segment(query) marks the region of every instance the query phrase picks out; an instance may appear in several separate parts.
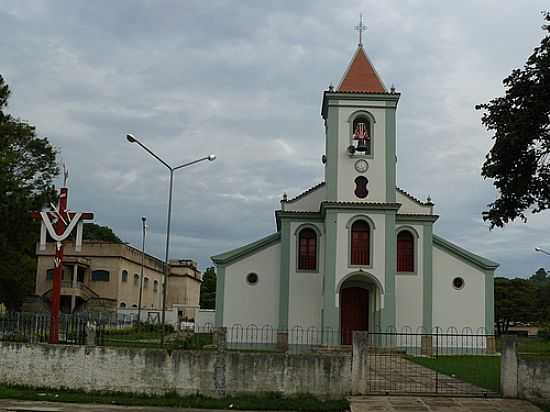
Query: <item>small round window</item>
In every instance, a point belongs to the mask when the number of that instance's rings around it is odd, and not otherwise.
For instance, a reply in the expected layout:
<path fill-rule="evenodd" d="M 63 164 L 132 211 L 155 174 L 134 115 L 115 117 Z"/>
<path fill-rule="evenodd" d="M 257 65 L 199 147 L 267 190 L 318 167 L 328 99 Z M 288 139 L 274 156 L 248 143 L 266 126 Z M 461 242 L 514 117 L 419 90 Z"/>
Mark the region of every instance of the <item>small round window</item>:
<path fill-rule="evenodd" d="M 249 273 L 246 278 L 248 284 L 253 285 L 257 284 L 258 280 L 258 276 L 257 274 L 252 272 L 253 273 Z"/>
<path fill-rule="evenodd" d="M 463 288 L 464 286 L 464 279 L 460 277 L 456 277 L 455 279 L 454 277 L 452 284 L 453 282 L 453 287 L 458 290 Z"/>

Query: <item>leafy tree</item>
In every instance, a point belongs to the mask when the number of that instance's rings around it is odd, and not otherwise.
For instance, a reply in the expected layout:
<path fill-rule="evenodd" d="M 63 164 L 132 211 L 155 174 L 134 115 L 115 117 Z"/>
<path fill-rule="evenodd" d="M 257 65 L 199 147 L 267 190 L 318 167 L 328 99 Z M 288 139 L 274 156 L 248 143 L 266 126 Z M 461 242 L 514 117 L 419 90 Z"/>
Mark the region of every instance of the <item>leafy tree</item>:
<path fill-rule="evenodd" d="M 200 292 L 200 307 L 204 309 L 215 309 L 216 291 L 216 273 L 214 267 L 210 267 L 206 269 L 203 275 L 203 281 L 201 285 Z"/>
<path fill-rule="evenodd" d="M 514 279 L 500 278 L 495 278 L 495 320 L 497 328 L 497 332 L 499 335 L 507 332 L 510 325 L 516 322 L 527 323 L 540 321 L 540 308 L 537 307 L 537 288 L 530 280 L 518 278 Z"/>
<path fill-rule="evenodd" d="M 530 280 L 538 283 L 545 282 L 550 279 L 547 274 L 547 273 L 544 268 L 539 268 L 534 275 L 533 275 L 528 279 Z"/>
<path fill-rule="evenodd" d="M 122 240 L 113 232 L 111 228 L 107 226 L 103 226 L 93 223 L 84 223 L 83 234 L 83 240 L 95 240 L 112 242 L 117 243 L 122 243 Z"/>
<path fill-rule="evenodd" d="M 36 268 L 35 248 L 39 232 L 39 223 L 32 220 L 30 212 L 41 208 L 57 198 L 52 181 L 59 172 L 56 162 L 56 151 L 46 138 L 38 138 L 33 126 L 16 118 L 5 112 L 10 91 L 2 76 L 0 75 L 0 277 L 0 302 L 4 303 L 9 310 L 14 310 L 19 308 L 25 296 L 32 292 Z"/>
<path fill-rule="evenodd" d="M 493 132 L 494 144 L 487 156 L 482 169 L 482 177 L 493 179 L 497 192 L 497 198 L 483 213 L 484 220 L 489 221 L 492 229 L 495 225 L 499 227 L 518 218 L 526 222 L 525 212 L 528 210 L 537 213 L 550 207 L 550 13 L 546 12 L 543 17 L 546 23 L 543 28 L 547 33 L 521 70 L 516 68 L 503 82 L 505 89 L 505 96 L 496 98 L 487 103 L 476 106 L 478 110 L 483 110 L 482 122 L 489 131 Z"/>

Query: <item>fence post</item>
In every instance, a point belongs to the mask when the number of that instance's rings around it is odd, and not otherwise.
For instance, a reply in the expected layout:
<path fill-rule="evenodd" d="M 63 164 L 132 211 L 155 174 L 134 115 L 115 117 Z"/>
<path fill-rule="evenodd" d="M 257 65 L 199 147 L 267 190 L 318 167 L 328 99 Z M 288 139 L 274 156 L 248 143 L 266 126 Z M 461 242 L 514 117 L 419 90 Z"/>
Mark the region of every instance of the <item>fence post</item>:
<path fill-rule="evenodd" d="M 492 354 L 496 353 L 496 339 L 494 335 L 491 335 L 486 337 L 486 350 L 488 354 Z"/>
<path fill-rule="evenodd" d="M 501 392 L 503 397 L 508 398 L 517 398 L 518 394 L 518 367 L 517 344 L 517 340 L 515 336 L 505 335 L 502 340 L 501 371 L 500 369 L 501 377 Z"/>
<path fill-rule="evenodd" d="M 96 323 L 92 321 L 88 321 L 86 324 L 86 345 L 89 346 L 96 346 L 97 328 L 97 327 Z"/>
<path fill-rule="evenodd" d="M 368 351 L 369 343 L 368 345 L 369 335 L 367 331 L 352 331 L 352 395 L 360 395 L 368 393 Z"/>
<path fill-rule="evenodd" d="M 214 368 L 215 370 L 214 378 L 215 380 L 214 382 L 216 393 L 219 397 L 223 397 L 225 394 L 225 371 L 226 363 L 225 356 L 227 333 L 227 328 L 223 327 L 215 328 L 214 334 L 216 349 L 216 355 Z"/>
<path fill-rule="evenodd" d="M 287 352 L 288 350 L 288 331 L 278 331 L 277 334 L 277 340 L 276 347 L 277 345 L 277 350 L 283 352 Z"/>
<path fill-rule="evenodd" d="M 433 337 L 430 335 L 422 335 L 421 338 L 421 355 L 431 357 L 433 354 Z"/>

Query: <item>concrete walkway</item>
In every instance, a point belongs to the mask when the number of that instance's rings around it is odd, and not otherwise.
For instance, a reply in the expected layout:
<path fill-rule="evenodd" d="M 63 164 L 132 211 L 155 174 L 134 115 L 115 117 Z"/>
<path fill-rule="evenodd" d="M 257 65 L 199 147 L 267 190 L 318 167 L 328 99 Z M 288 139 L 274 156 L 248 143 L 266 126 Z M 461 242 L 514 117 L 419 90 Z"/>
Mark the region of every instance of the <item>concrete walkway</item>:
<path fill-rule="evenodd" d="M 371 396 L 367 397 L 354 397 L 350 398 L 351 406 L 351 412 L 369 412 L 373 411 L 382 412 L 440 412 L 542 412 L 539 408 L 525 401 L 506 399 L 464 398 L 432 397 L 380 397 Z"/>

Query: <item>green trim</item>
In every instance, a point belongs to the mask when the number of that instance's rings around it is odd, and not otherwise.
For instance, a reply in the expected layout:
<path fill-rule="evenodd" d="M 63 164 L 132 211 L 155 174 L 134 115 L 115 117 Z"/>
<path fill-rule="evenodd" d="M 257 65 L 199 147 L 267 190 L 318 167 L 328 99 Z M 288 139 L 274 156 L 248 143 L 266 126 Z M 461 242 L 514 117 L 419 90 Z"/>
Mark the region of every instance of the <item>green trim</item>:
<path fill-rule="evenodd" d="M 438 246 L 447 251 L 466 262 L 471 264 L 478 268 L 480 268 L 483 270 L 495 270 L 499 265 L 499 264 L 486 258 L 480 256 L 466 250 L 462 248 L 457 245 L 450 242 L 434 234 L 433 237 L 433 244 Z"/>
<path fill-rule="evenodd" d="M 419 222 L 428 222 L 432 223 L 436 222 L 439 218 L 439 215 L 434 215 L 430 214 L 428 215 L 406 214 L 397 214 L 396 220 L 398 223 Z"/>
<path fill-rule="evenodd" d="M 385 112 L 385 140 L 386 144 L 385 151 L 386 156 L 385 160 L 386 172 L 386 202 L 396 202 L 396 194 L 395 190 L 396 184 L 396 108 L 387 106 Z"/>
<path fill-rule="evenodd" d="M 218 265 L 225 265 L 241 259 L 266 247 L 270 246 L 275 243 L 279 241 L 281 236 L 279 232 L 277 232 L 261 239 L 238 248 L 221 254 L 216 255 L 211 257 L 212 261 Z"/>
<path fill-rule="evenodd" d="M 218 264 L 216 274 L 216 295 L 215 310 L 216 308 L 215 317 L 215 323 L 216 327 L 222 327 L 223 325 L 224 302 L 225 282 L 225 266 Z"/>
<path fill-rule="evenodd" d="M 334 251 L 334 253 L 325 253 L 325 266 L 323 284 L 323 297 L 322 320 L 322 328 L 332 328 L 339 331 L 340 321 L 339 311 L 335 304 L 336 294 L 336 260 L 337 238 L 337 214 L 333 211 L 328 211 L 325 224 L 326 240 L 326 251 Z"/>
<path fill-rule="evenodd" d="M 336 108 L 331 108 L 328 112 L 326 140 L 326 152 L 327 160 L 325 168 L 325 180 L 327 183 L 327 199 L 332 200 L 337 200 L 338 174 L 337 172 L 338 168 L 338 161 L 339 155 L 338 148 L 339 138 L 338 134 L 339 118 L 339 110 Z"/>
<path fill-rule="evenodd" d="M 349 210 L 367 210 L 371 211 L 374 210 L 389 211 L 398 210 L 402 204 L 394 203 L 382 203 L 354 202 L 338 202 L 322 201 L 321 204 L 321 214 L 326 209 Z"/>
<path fill-rule="evenodd" d="M 279 330 L 288 330 L 289 295 L 289 286 L 290 256 L 290 242 L 291 238 L 290 227 L 290 221 L 286 219 L 282 220 L 281 237 L 281 248 L 280 275 L 279 298 Z"/>
<path fill-rule="evenodd" d="M 426 333 L 431 333 L 433 320 L 433 224 L 426 222 L 423 225 L 423 326 Z"/>
<path fill-rule="evenodd" d="M 396 268 L 396 243 L 395 220 L 395 212 L 387 211 L 385 218 L 385 244 L 386 248 L 385 263 L 385 277 L 384 306 L 382 316 L 382 331 L 386 331 L 390 328 L 396 328 L 396 303 L 395 290 Z"/>
<path fill-rule="evenodd" d="M 494 334 L 494 318 L 495 314 L 494 305 L 494 275 L 493 271 L 486 271 L 485 274 L 485 333 L 490 335 Z"/>

